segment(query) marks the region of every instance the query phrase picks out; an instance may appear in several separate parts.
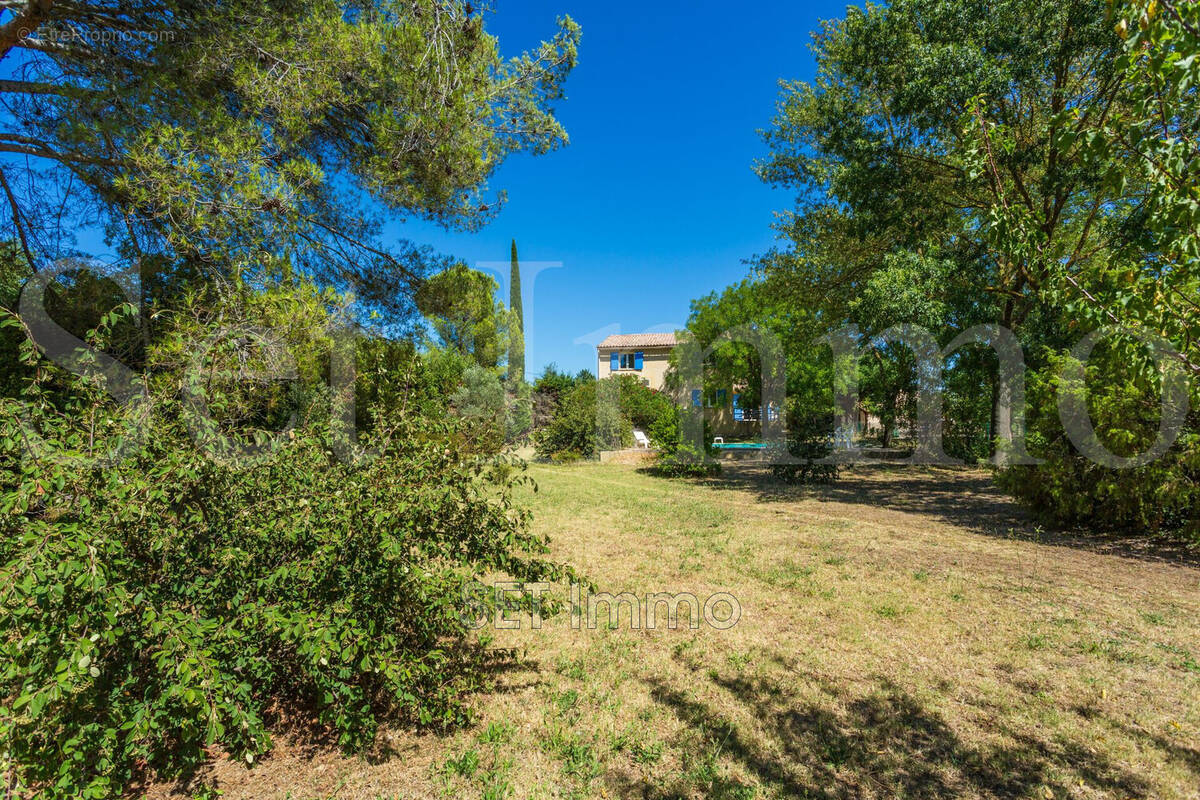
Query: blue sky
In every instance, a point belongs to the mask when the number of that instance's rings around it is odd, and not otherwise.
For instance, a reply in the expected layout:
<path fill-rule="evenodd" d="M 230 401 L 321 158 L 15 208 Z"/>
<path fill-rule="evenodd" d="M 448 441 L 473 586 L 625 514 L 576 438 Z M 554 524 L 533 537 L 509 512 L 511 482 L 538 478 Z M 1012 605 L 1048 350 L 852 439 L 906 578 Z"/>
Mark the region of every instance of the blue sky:
<path fill-rule="evenodd" d="M 411 220 L 387 225 L 384 236 L 409 238 L 477 266 L 498 262 L 506 284 L 510 238 L 517 241 L 523 267 L 528 375 L 532 380 L 549 361 L 569 371 L 596 367 L 594 346 L 575 342 L 609 333 L 675 329 L 686 321 L 690 301 L 746 277 L 747 259 L 773 245 L 772 215 L 791 206 L 790 194 L 761 184 L 751 167 L 766 151 L 757 130 L 768 127 L 779 95 L 779 79 L 811 79 L 815 66 L 808 44 L 819 20 L 844 16 L 845 3 L 757 2 L 738 6 L 727 2 L 667 0 L 498 0 L 486 24 L 508 56 L 554 34 L 556 16 L 569 13 L 583 30 L 579 61 L 556 112 L 571 136 L 571 145 L 546 156 L 516 156 L 498 170 L 491 187 L 508 191 L 508 204 L 488 227 L 477 233 L 448 232 L 435 225 Z M 532 277 L 536 262 L 562 262 Z"/>

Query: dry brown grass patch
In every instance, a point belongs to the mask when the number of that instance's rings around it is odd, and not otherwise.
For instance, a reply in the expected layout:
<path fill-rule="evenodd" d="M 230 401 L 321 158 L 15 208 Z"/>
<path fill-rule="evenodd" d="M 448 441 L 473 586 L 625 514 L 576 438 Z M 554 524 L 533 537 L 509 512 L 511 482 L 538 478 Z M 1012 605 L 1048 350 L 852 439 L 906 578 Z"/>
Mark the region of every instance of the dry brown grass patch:
<path fill-rule="evenodd" d="M 553 797 L 744 798 L 1037 797 L 1197 797 L 1200 784 L 1200 570 L 1183 560 L 1113 540 L 1102 542 L 1042 534 L 978 472 L 876 468 L 852 472 L 839 485 L 809 490 L 777 486 L 753 469 L 695 483 L 654 478 L 622 465 L 533 466 L 541 491 L 529 495 L 537 527 L 553 536 L 555 557 L 571 561 L 606 591 L 733 592 L 744 615 L 732 630 L 572 630 L 563 616 L 541 630 L 497 631 L 496 646 L 516 648 L 524 657 L 496 676 L 496 689 L 477 698 L 478 723 L 444 738 L 392 730 L 390 757 L 370 760 L 281 748 L 252 772 L 221 762 L 211 770 L 227 798 Z"/>

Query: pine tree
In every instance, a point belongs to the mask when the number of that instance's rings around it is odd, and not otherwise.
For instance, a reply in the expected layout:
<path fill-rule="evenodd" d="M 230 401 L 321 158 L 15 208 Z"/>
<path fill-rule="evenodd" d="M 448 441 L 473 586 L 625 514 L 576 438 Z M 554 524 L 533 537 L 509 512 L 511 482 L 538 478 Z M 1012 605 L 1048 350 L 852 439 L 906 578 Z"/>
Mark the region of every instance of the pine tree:
<path fill-rule="evenodd" d="M 484 23 L 492 19 L 468 0 L 292 0 L 277 3 L 138 0 L 116 3 L 105 0 L 3 0 L 0 5 L 3 117 L 0 121 L 0 196 L 6 198 L 4 239 L 16 238 L 30 263 L 50 261 L 74 228 L 90 224 L 107 229 L 114 252 L 133 253 L 141 263 L 193 269 L 223 285 L 254 270 L 263 280 L 289 269 L 319 284 L 353 291 L 359 302 L 379 305 L 391 321 L 410 310 L 411 294 L 428 270 L 442 264 L 411 241 L 385 247 L 361 211 L 372 203 L 390 219 L 429 218 L 451 228 L 472 229 L 491 217 L 502 197 L 488 190 L 488 181 L 503 161 L 517 152 L 545 153 L 566 142 L 566 132 L 551 111 L 576 60 L 579 27 L 564 16 L 555 36 L 529 53 L 505 59 Z"/>
<path fill-rule="evenodd" d="M 512 318 L 509 347 L 508 368 L 509 381 L 514 384 L 524 381 L 525 363 L 523 314 L 520 273 L 516 242 L 512 239 L 511 248 L 510 294 L 510 307 Z"/>

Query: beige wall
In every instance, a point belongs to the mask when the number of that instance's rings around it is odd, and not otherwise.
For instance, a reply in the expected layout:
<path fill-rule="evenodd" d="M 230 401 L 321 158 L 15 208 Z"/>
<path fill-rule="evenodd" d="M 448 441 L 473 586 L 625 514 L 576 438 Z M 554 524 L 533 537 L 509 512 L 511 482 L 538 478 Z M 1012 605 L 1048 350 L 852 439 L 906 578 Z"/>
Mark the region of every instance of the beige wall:
<path fill-rule="evenodd" d="M 673 348 L 650 348 L 646 347 L 632 348 L 618 348 L 598 349 L 598 356 L 597 377 L 602 380 L 613 374 L 638 376 L 647 381 L 650 388 L 660 390 L 664 389 L 664 380 L 669 364 L 670 354 Z M 643 352 L 643 369 L 639 371 L 635 370 L 618 370 L 614 373 L 610 368 L 610 353 L 614 350 L 620 353 L 633 353 L 639 351 Z"/>
<path fill-rule="evenodd" d="M 749 439 L 756 438 L 760 432 L 760 421 L 735 421 L 732 406 L 727 404 L 719 407 L 705 407 L 704 416 L 712 435 L 735 439 Z"/>

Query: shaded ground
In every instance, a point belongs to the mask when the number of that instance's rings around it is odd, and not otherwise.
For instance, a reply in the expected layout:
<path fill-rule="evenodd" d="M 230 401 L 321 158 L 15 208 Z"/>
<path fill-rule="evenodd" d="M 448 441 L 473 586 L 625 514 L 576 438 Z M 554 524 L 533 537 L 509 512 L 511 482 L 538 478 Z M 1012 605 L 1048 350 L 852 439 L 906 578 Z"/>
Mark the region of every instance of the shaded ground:
<path fill-rule="evenodd" d="M 529 495 L 537 527 L 553 536 L 555 556 L 574 563 L 609 592 L 732 593 L 742 610 L 734 627 L 630 629 L 627 607 L 619 623 L 574 631 L 564 616 L 538 630 L 494 631 L 496 646 L 516 647 L 521 657 L 496 673 L 496 688 L 477 699 L 478 724 L 444 738 L 392 730 L 372 758 L 352 758 L 287 740 L 253 772 L 222 761 L 209 771 L 227 798 L 558 797 L 721 798 L 1200 797 L 1200 572 L 1181 554 L 1141 550 L 1120 555 L 1121 542 L 1045 534 L 992 487 L 982 472 L 888 467 L 857 468 L 832 488 L 783 488 L 752 468 L 733 468 L 720 480 L 684 482 L 653 478 L 626 466 L 533 466 L 540 491 Z"/>
<path fill-rule="evenodd" d="M 989 474 L 983 471 L 938 467 L 908 467 L 899 465 L 869 463 L 843 468 L 842 479 L 832 485 L 792 486 L 770 479 L 769 468 L 748 464 L 727 466 L 719 477 L 700 482 L 709 488 L 751 493 L 763 502 L 784 503 L 808 500 L 914 513 L 970 531 L 1007 536 L 1029 534 L 1036 527 L 1029 516 L 993 485 Z"/>
<path fill-rule="evenodd" d="M 1152 539 L 1123 532 L 1081 531 L 1046 531 L 1032 516 L 996 488 L 988 471 L 947 467 L 912 467 L 896 464 L 868 462 L 844 468 L 843 479 L 834 484 L 794 487 L 771 479 L 769 468 L 748 464 L 728 464 L 720 477 L 697 482 L 711 487 L 753 492 L 766 502 L 815 500 L 910 512 L 947 522 L 964 530 L 1007 538 L 1022 538 L 1124 556 L 1200 567 L 1200 551 L 1167 537 Z"/>

